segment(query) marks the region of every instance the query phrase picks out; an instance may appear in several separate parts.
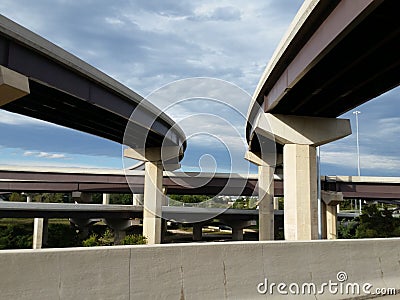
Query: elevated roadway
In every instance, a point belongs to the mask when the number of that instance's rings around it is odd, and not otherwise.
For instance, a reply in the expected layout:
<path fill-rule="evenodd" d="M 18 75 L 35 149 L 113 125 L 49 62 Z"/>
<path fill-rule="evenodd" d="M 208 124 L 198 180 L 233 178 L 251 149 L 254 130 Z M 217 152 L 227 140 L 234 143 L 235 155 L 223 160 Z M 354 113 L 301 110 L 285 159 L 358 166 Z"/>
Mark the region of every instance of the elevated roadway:
<path fill-rule="evenodd" d="M 144 227 L 145 234 L 149 239 L 149 243 L 157 243 L 160 239 L 160 219 L 154 217 L 150 212 L 158 215 L 161 208 L 162 174 L 163 169 L 176 170 L 186 148 L 186 137 L 181 128 L 168 116 L 141 96 L 75 56 L 14 22 L 0 15 L 0 108 L 91 134 L 126 145 L 125 156 L 145 162 L 145 174 L 146 190 L 144 194 L 144 202 L 149 209 L 145 210 Z"/>
<path fill-rule="evenodd" d="M 5 71 L 10 70 L 26 78 L 29 87 L 25 95 L 16 99 L 0 97 L 0 107 L 5 110 L 39 119 L 88 133 L 120 143 L 124 143 L 124 135 L 128 124 L 137 131 L 138 137 L 132 136 L 125 140 L 125 144 L 129 141 L 131 148 L 136 146 L 136 142 L 141 146 L 143 134 L 147 135 L 145 142 L 147 147 L 159 147 L 166 137 L 176 144 L 185 147 L 185 136 L 179 126 L 174 126 L 175 122 L 160 110 L 133 91 L 75 56 L 5 17 L 0 14 L 0 64 Z M 134 120 L 129 120 L 134 109 L 139 109 L 140 113 L 136 115 L 141 117 Z"/>
<path fill-rule="evenodd" d="M 398 86 L 400 82 L 400 30 L 398 14 L 398 2 L 381 0 L 305 0 L 287 32 L 279 44 L 260 79 L 248 111 L 246 133 L 249 149 L 246 158 L 259 166 L 259 172 L 261 181 L 260 190 L 265 192 L 261 195 L 262 239 L 273 239 L 273 227 L 271 198 L 274 194 L 273 187 L 269 185 L 273 175 L 273 169 L 278 165 L 283 165 L 285 202 L 285 237 L 290 240 L 304 240 L 317 239 L 320 234 L 319 218 L 320 204 L 317 200 L 317 176 L 316 147 L 339 139 L 351 134 L 350 120 L 336 118 L 344 113 Z M 346 188 L 346 193 L 356 197 L 355 189 Z M 277 157 L 270 155 L 271 149 L 276 149 Z"/>
<path fill-rule="evenodd" d="M 129 180 L 127 180 L 124 170 L 102 169 L 62 168 L 45 168 L 10 166 L 0 166 L 0 192 L 72 192 L 76 191 L 92 193 L 143 193 L 144 171 L 140 170 L 129 171 Z M 258 195 L 258 178 L 257 174 L 228 174 L 224 173 L 206 174 L 171 172 L 164 171 L 163 184 L 169 194 L 204 195 L 218 195 L 223 189 L 229 197 L 239 195 L 245 196 Z M 321 176 L 322 189 L 326 191 L 341 192 L 344 198 L 353 199 L 376 200 L 400 200 L 400 177 L 338 176 Z M 282 179 L 275 175 L 274 189 L 276 197 L 284 196 Z"/>
<path fill-rule="evenodd" d="M 296 16 L 286 34 L 282 39 L 261 78 L 254 94 L 254 99 L 266 113 L 319 117 L 336 117 L 397 86 L 400 82 L 400 46 L 398 42 L 400 38 L 400 28 L 398 18 L 398 3 L 394 1 L 370 0 L 342 1 L 338 0 L 324 1 L 306 0 Z M 249 121 L 252 125 L 256 115 L 257 105 L 250 107 Z M 247 126 L 250 134 L 251 127 Z"/>

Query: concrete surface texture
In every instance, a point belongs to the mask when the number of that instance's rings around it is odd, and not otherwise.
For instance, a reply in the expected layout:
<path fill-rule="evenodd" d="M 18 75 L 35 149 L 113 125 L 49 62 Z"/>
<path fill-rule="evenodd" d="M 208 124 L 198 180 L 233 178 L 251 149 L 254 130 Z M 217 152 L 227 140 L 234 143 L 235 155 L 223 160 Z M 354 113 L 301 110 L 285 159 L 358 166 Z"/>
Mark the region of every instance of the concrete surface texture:
<path fill-rule="evenodd" d="M 283 295 L 277 291 L 277 286 L 282 283 L 289 285 L 297 284 L 301 287 L 305 283 L 314 283 L 319 291 L 324 283 L 349 284 L 356 283 L 361 286 L 368 283 L 372 286 L 369 290 L 373 293 L 376 288 L 391 288 L 400 289 L 400 239 L 390 239 L 320 241 L 270 242 L 251 242 L 126 246 L 35 250 L 8 250 L 0 252 L 0 281 L 1 299 L 126 299 L 293 299 L 287 286 L 288 295 Z M 325 293 L 299 296 L 295 299 L 340 299 L 353 298 L 359 295 L 348 295 L 338 292 L 332 295 L 326 286 Z M 269 290 L 264 287 L 267 279 Z"/>

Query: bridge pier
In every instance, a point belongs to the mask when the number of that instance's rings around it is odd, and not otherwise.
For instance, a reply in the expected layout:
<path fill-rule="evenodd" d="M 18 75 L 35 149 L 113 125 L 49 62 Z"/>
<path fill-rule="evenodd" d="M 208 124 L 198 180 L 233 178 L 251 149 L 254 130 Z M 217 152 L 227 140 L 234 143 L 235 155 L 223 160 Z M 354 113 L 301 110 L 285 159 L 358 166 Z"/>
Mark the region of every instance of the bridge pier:
<path fill-rule="evenodd" d="M 142 194 L 133 194 L 132 197 L 132 205 L 136 206 L 140 206 L 143 205 L 144 199 L 144 195 Z"/>
<path fill-rule="evenodd" d="M 105 205 L 109 205 L 110 203 L 110 194 L 103 193 L 103 197 L 102 204 Z"/>
<path fill-rule="evenodd" d="M 33 249 L 41 249 L 43 245 L 47 243 L 48 233 L 48 219 L 46 218 L 35 218 L 34 221 L 33 237 L 32 246 Z"/>
<path fill-rule="evenodd" d="M 268 163 L 265 159 L 262 158 L 261 154 L 256 154 L 252 152 L 247 152 L 244 158 L 258 166 L 258 195 L 259 203 L 258 201 L 259 211 L 259 241 L 270 240 L 274 240 L 274 166 Z M 240 233 L 237 233 L 237 238 L 243 239 L 243 230 L 240 238 Z"/>
<path fill-rule="evenodd" d="M 252 220 L 248 220 L 250 221 L 238 221 L 230 223 L 229 225 L 232 229 L 232 240 L 237 241 L 243 241 L 243 232 L 244 228 L 254 225 L 256 225 L 256 222 Z M 273 227 L 272 230 L 273 232 Z"/>
<path fill-rule="evenodd" d="M 276 142 L 283 145 L 284 202 L 284 228 L 286 240 L 312 240 L 318 238 L 318 219 L 317 196 L 317 180 L 316 147 L 336 140 L 351 134 L 350 120 L 331 118 L 308 117 L 285 115 L 274 115 L 266 112 L 263 117 L 258 119 L 256 125 L 256 129 L 257 133 L 263 135 L 264 131 L 266 138 L 272 134 Z"/>
<path fill-rule="evenodd" d="M 113 229 L 114 233 L 114 243 L 115 245 L 119 245 L 126 235 L 126 230 L 135 225 L 140 225 L 140 221 L 136 219 L 106 219 L 104 220 L 107 225 Z"/>
<path fill-rule="evenodd" d="M 323 235 L 327 240 L 333 239 L 337 239 L 337 218 L 339 203 L 343 201 L 343 195 L 341 192 L 321 191 L 321 199 L 323 204 L 323 208 L 325 211 L 323 222 L 326 225 L 323 231 Z"/>
<path fill-rule="evenodd" d="M 193 226 L 193 241 L 201 241 L 202 239 L 202 229 L 204 225 L 203 221 L 198 223 L 194 223 Z"/>
<path fill-rule="evenodd" d="M 162 192 L 162 188 L 163 170 L 161 162 L 157 161 L 157 162 L 146 161 L 145 166 L 144 198 L 143 225 L 143 234 L 147 239 L 148 244 L 161 244 L 161 215 L 162 199 L 164 195 Z"/>
<path fill-rule="evenodd" d="M 163 172 L 164 168 L 168 168 L 168 170 L 174 170 L 180 167 L 179 163 L 176 162 L 182 149 L 178 146 L 165 146 L 161 148 L 134 149 L 130 148 L 124 150 L 124 156 L 145 162 L 144 196 L 143 197 L 143 234 L 147 239 L 147 244 L 160 244 L 162 241 L 162 205 L 165 201 L 165 196 L 163 186 Z"/>

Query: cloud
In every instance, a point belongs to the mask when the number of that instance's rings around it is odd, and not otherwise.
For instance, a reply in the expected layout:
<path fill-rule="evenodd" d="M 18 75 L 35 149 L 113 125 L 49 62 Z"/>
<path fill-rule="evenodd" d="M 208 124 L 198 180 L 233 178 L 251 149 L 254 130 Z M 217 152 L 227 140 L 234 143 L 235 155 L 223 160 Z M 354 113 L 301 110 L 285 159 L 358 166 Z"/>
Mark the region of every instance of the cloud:
<path fill-rule="evenodd" d="M 184 1 L 164 0 L 131 1 L 83 0 L 78 2 L 62 0 L 1 0 L 0 12 L 64 48 L 118 80 L 144 96 L 167 83 L 189 77 L 214 77 L 232 82 L 252 94 L 269 59 L 303 0 L 258 0 Z M 51 154 L 64 153 L 69 157 L 74 153 L 96 156 L 101 154 L 117 159 L 121 154 L 121 147 L 114 143 L 63 128 L 53 127 L 36 120 L 14 116 L 0 110 L 1 146 L 17 148 L 38 153 L 42 152 Z M 398 104 L 400 88 L 397 88 L 357 108 L 360 112 L 360 146 L 363 169 L 371 173 L 389 170 L 394 174 L 398 165 L 398 139 L 400 131 L 400 121 Z M 330 166 L 335 166 L 333 173 L 353 172 L 356 167 L 355 152 L 355 134 L 349 137 L 322 147 L 323 161 Z M 183 107 L 176 106 L 167 112 L 179 121 L 189 114 L 215 113 L 229 119 L 229 113 L 214 104 L 193 101 L 190 105 Z M 201 124 L 195 122 L 186 126 L 189 133 L 198 130 L 210 130 L 239 148 L 240 142 L 216 120 L 208 124 L 203 120 Z M 200 154 L 210 149 L 211 143 L 194 139 L 195 149 L 190 150 Z M 233 104 L 246 112 L 249 103 L 239 97 L 229 97 Z M 350 119 L 355 133 L 354 115 L 350 112 L 342 116 Z M 198 86 L 203 90 L 212 91 L 211 86 Z M 238 119 L 232 121 L 235 128 L 240 128 Z"/>
<path fill-rule="evenodd" d="M 31 156 L 39 158 L 56 159 L 65 159 L 68 157 L 64 154 L 56 153 L 40 152 L 30 151 L 26 151 L 22 154 L 25 156 Z"/>
<path fill-rule="evenodd" d="M 228 21 L 228 22 L 241 20 L 241 10 L 236 7 L 229 6 L 221 7 L 211 8 L 207 6 L 203 6 L 196 10 L 194 15 L 189 17 L 188 20 L 199 21 Z"/>

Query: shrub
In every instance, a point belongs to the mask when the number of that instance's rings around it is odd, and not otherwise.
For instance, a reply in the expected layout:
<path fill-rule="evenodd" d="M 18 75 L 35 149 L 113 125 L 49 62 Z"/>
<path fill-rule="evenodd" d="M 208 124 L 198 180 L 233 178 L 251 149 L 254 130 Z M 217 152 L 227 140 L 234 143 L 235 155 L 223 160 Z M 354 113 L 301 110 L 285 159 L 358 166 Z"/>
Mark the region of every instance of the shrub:
<path fill-rule="evenodd" d="M 101 246 L 100 245 L 98 238 L 98 235 L 96 234 L 92 234 L 89 238 L 83 241 L 82 244 L 85 248 L 86 247 Z"/>
<path fill-rule="evenodd" d="M 125 236 L 125 238 L 121 240 L 121 245 L 135 245 L 146 244 L 147 242 L 147 241 L 146 237 L 136 234 L 132 234 L 134 235 L 129 235 Z"/>
<path fill-rule="evenodd" d="M 54 223 L 56 224 L 48 224 L 48 237 L 46 247 L 56 248 L 71 247 L 80 245 L 78 235 L 75 229 L 68 224 Z"/>

